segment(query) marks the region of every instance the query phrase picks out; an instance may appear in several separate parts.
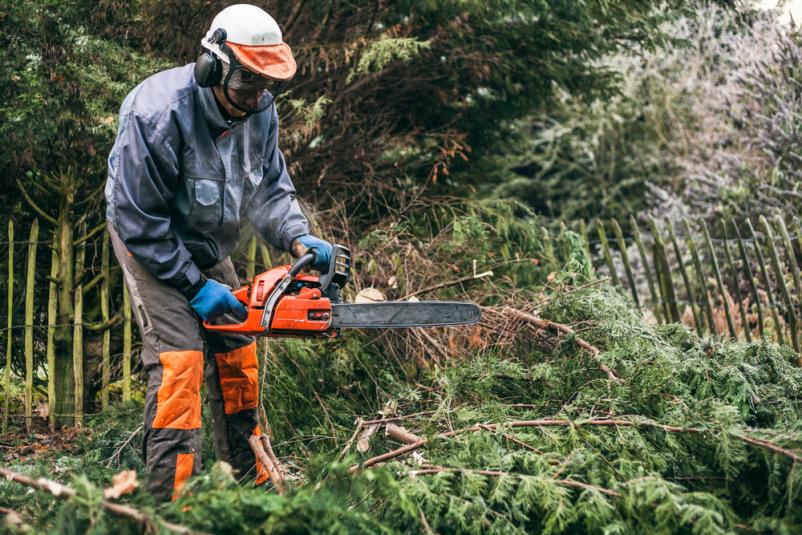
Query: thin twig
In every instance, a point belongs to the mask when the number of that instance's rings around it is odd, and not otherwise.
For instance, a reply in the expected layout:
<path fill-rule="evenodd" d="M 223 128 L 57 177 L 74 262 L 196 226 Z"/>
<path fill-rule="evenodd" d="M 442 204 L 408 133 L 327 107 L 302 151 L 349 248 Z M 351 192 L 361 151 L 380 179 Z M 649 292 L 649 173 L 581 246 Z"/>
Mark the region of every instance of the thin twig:
<path fill-rule="evenodd" d="M 110 467 L 115 458 L 119 459 L 119 457 L 124 449 L 143 428 L 144 423 L 139 425 L 136 430 L 132 432 L 129 436 L 114 452 L 107 460 L 106 466 Z"/>
<path fill-rule="evenodd" d="M 340 452 L 338 456 L 338 460 L 342 460 L 343 457 L 349 452 L 352 445 L 356 438 L 359 434 L 364 426 L 365 422 L 361 418 L 357 418 L 357 424 L 355 429 L 353 433 L 349 439 L 346 443 L 344 447 Z"/>
<path fill-rule="evenodd" d="M 407 300 L 412 297 L 425 293 L 451 286 L 474 280 L 477 280 L 489 277 L 493 275 L 493 271 L 489 271 L 482 273 L 469 275 L 453 280 L 437 284 L 409 293 L 399 299 L 400 300 Z"/>

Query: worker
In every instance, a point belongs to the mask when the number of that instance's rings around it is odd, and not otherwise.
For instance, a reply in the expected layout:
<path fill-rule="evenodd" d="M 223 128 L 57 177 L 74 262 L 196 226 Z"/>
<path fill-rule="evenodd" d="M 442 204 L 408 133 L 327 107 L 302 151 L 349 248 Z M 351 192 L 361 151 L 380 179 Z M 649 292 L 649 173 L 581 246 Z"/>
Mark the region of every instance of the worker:
<path fill-rule="evenodd" d="M 135 87 L 122 102 L 116 139 L 108 159 L 108 176 L 105 188 L 106 214 L 115 255 L 121 265 L 142 340 L 141 360 L 147 379 L 144 414 L 144 450 L 149 491 L 160 501 L 174 500 L 187 479 L 201 470 L 201 378 L 205 379 L 217 458 L 229 463 L 239 479 L 263 484 L 269 476 L 248 445 L 249 436 L 262 434 L 258 421 L 259 396 L 256 345 L 253 337 L 204 331 L 200 319 L 223 324 L 243 321 L 247 310 L 230 292 L 240 284 L 229 254 L 236 249 L 246 220 L 267 243 L 298 258 L 310 250 L 316 254 L 314 268 L 325 272 L 330 260 L 331 244 L 309 234 L 307 221 L 301 212 L 279 143 L 277 110 L 268 87 L 274 82 L 292 79 L 297 65 L 273 17 L 255 5 L 237 4 L 219 12 L 201 42 L 202 52 L 195 63 L 159 72 Z"/>

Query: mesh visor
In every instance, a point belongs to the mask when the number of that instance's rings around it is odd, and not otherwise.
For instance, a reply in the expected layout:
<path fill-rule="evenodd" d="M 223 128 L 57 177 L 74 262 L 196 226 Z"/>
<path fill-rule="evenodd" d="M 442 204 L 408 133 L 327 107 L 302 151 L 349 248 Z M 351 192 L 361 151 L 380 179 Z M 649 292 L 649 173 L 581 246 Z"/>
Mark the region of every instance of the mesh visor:
<path fill-rule="evenodd" d="M 273 101 L 272 97 L 267 90 L 270 80 L 254 73 L 241 65 L 237 65 L 232 68 L 228 66 L 228 71 L 225 75 L 223 83 L 224 94 L 229 103 L 241 111 L 251 113 L 262 111 L 271 105 Z"/>
<path fill-rule="evenodd" d="M 274 80 L 283 81 L 290 80 L 296 73 L 296 63 L 290 48 L 285 42 L 273 45 L 263 45 L 255 46 L 226 42 L 227 46 L 233 51 L 238 61 L 252 71 L 260 75 Z"/>

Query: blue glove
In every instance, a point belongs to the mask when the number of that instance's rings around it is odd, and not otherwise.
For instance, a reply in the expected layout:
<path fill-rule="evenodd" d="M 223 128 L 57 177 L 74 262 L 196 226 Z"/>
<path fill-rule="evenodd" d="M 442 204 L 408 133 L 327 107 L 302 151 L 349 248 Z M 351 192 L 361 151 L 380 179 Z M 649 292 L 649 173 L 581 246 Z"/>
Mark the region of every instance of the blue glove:
<path fill-rule="evenodd" d="M 228 287 L 214 280 L 209 279 L 190 302 L 190 305 L 197 315 L 207 321 L 213 321 L 226 313 L 233 313 L 240 321 L 244 321 L 248 315 L 246 308 L 241 304 L 231 292 Z"/>
<path fill-rule="evenodd" d="M 314 251 L 316 258 L 312 265 L 313 268 L 322 273 L 328 272 L 331 258 L 332 249 L 332 245 L 328 242 L 308 234 L 297 237 L 298 241 L 308 249 Z"/>

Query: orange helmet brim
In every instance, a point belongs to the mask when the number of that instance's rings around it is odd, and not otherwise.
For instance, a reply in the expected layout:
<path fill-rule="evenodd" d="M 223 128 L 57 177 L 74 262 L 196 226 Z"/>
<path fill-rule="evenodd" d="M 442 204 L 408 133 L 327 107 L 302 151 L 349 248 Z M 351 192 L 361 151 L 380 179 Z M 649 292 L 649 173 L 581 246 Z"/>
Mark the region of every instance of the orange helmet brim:
<path fill-rule="evenodd" d="M 279 81 L 286 81 L 292 79 L 296 73 L 297 67 L 290 47 L 285 43 L 281 43 L 273 45 L 243 45 L 227 41 L 226 45 L 234 52 L 238 61 L 248 69 L 262 76 Z"/>

